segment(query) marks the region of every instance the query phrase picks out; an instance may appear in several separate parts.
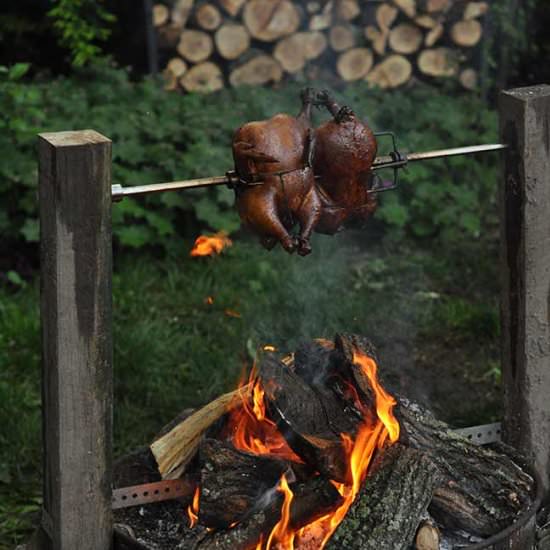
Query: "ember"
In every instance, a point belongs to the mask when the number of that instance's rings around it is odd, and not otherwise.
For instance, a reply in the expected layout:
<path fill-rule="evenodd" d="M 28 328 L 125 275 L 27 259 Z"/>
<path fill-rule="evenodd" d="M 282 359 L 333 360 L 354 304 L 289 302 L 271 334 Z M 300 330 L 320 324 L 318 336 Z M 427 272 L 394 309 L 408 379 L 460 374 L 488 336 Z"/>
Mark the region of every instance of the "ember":
<path fill-rule="evenodd" d="M 222 231 L 210 236 L 202 235 L 195 240 L 194 246 L 190 253 L 190 257 L 211 256 L 218 255 L 226 248 L 232 246 L 232 241 L 228 237 L 226 233 Z"/>

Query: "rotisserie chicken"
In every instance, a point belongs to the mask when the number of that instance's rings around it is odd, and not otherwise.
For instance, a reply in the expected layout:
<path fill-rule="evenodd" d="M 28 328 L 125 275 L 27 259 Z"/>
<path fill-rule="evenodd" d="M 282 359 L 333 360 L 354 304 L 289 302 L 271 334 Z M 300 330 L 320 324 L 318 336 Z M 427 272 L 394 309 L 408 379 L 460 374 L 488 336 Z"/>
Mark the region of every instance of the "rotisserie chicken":
<path fill-rule="evenodd" d="M 348 107 L 339 107 L 327 92 L 317 92 L 309 88 L 302 92 L 302 110 L 296 118 L 287 114 L 278 114 L 268 120 L 250 122 L 237 129 L 233 139 L 233 153 L 236 171 L 243 184 L 236 189 L 236 204 L 243 223 L 259 235 L 263 245 L 270 250 L 278 241 L 285 250 L 305 255 L 311 252 L 310 238 L 313 231 L 332 234 L 341 229 L 345 223 L 353 219 L 366 219 L 374 210 L 377 204 L 368 193 L 367 185 L 372 176 L 371 167 L 376 154 L 376 140 L 371 130 L 360 121 Z M 325 106 L 333 118 L 316 129 L 312 128 L 311 111 L 313 105 Z M 290 232 L 299 224 L 299 232 L 296 237 Z"/>

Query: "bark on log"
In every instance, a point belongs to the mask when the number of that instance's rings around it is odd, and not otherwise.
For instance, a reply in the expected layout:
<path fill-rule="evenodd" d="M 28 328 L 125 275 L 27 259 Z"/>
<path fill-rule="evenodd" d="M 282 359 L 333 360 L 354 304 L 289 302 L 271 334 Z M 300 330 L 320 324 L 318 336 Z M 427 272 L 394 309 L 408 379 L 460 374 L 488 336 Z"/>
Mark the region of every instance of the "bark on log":
<path fill-rule="evenodd" d="M 430 48 L 440 39 L 444 32 L 444 26 L 439 22 L 435 27 L 428 32 L 425 38 L 425 45 Z"/>
<path fill-rule="evenodd" d="M 337 20 L 342 21 L 350 21 L 354 19 L 359 15 L 361 11 L 358 0 L 336 0 L 335 9 L 335 16 Z"/>
<path fill-rule="evenodd" d="M 410 79 L 412 72 L 412 68 L 411 64 L 403 55 L 394 54 L 389 56 L 374 67 L 367 75 L 366 79 L 370 84 L 375 85 L 384 89 L 389 88 L 395 88 L 404 84 Z"/>
<path fill-rule="evenodd" d="M 480 23 L 475 19 L 470 19 L 457 22 L 452 26 L 450 33 L 453 42 L 458 45 L 464 47 L 473 47 L 478 43 L 482 35 L 482 28 Z"/>
<path fill-rule="evenodd" d="M 215 532 L 207 536 L 196 544 L 193 550 L 244 550 L 255 546 L 262 535 L 271 531 L 280 518 L 280 513 L 283 499 L 281 494 L 276 492 L 273 501 L 267 509 L 257 512 L 244 522 L 229 530 Z M 341 497 L 332 484 L 319 477 L 303 483 L 295 484 L 291 486 L 294 496 L 290 508 L 290 522 L 293 528 L 298 529 L 321 517 L 339 505 L 341 501 Z"/>
<path fill-rule="evenodd" d="M 358 80 L 365 77 L 373 65 L 373 55 L 370 49 L 366 48 L 353 48 L 340 55 L 337 62 L 337 73 L 343 80 L 350 81 Z"/>
<path fill-rule="evenodd" d="M 219 54 L 224 58 L 230 60 L 236 59 L 246 51 L 250 45 L 250 35 L 244 26 L 231 23 L 226 23 L 219 28 L 216 33 L 214 39 Z"/>
<path fill-rule="evenodd" d="M 488 2 L 469 2 L 466 6 L 464 11 L 463 18 L 466 20 L 471 19 L 475 19 L 482 16 L 488 11 L 489 7 Z"/>
<path fill-rule="evenodd" d="M 269 0 L 251 0 L 245 4 L 243 15 L 243 21 L 250 33 L 252 37 L 265 42 L 272 42 L 297 30 L 300 23 L 300 16 L 294 4 L 289 0 L 281 0 L 277 1 Z"/>
<path fill-rule="evenodd" d="M 230 84 L 234 87 L 245 85 L 262 85 L 271 82 L 278 82 L 282 79 L 283 73 L 281 66 L 274 58 L 268 55 L 260 54 L 246 62 L 242 65 L 232 71 L 229 77 Z"/>
<path fill-rule="evenodd" d="M 212 439 L 204 438 L 199 447 L 199 459 L 201 466 L 199 507 L 198 517 L 201 524 L 210 527 L 225 529 L 234 523 L 241 521 L 254 510 L 259 511 L 267 507 L 275 495 L 277 485 L 281 477 L 289 467 L 289 462 L 266 456 L 255 455 L 235 449 L 231 444 Z"/>
<path fill-rule="evenodd" d="M 355 35 L 354 30 L 350 25 L 338 24 L 333 26 L 332 26 L 329 32 L 329 43 L 332 49 L 337 52 L 341 52 L 352 48 L 355 44 Z"/>
<path fill-rule="evenodd" d="M 394 0 L 394 2 L 408 17 L 413 18 L 416 14 L 416 0 Z"/>
<path fill-rule="evenodd" d="M 177 425 L 170 431 L 154 441 L 150 446 L 152 452 L 157 462 L 160 473 L 163 479 L 175 479 L 181 476 L 186 466 L 195 455 L 201 438 L 208 428 L 236 403 L 236 398 L 239 394 L 239 389 L 222 395 L 206 405 Z"/>
<path fill-rule="evenodd" d="M 220 12 L 217 7 L 209 3 L 205 3 L 198 8 L 195 13 L 195 18 L 198 26 L 203 30 L 212 31 L 216 29 L 221 25 L 222 21 L 222 16 Z"/>
<path fill-rule="evenodd" d="M 421 451 L 438 470 L 442 481 L 435 489 L 432 502 L 429 509 L 432 516 L 443 525 L 453 529 L 463 529 L 468 532 L 484 537 L 494 534 L 512 523 L 517 516 L 528 507 L 532 500 L 534 484 L 533 479 L 527 474 L 505 453 L 474 444 L 454 432 L 444 423 L 436 419 L 430 412 L 401 397 L 396 413 L 403 431 L 402 441 L 408 446 Z"/>
<path fill-rule="evenodd" d="M 185 59 L 193 63 L 198 63 L 209 58 L 213 51 L 213 42 L 209 34 L 202 31 L 194 30 L 184 30 L 181 34 L 180 40 L 177 49 L 178 53 Z"/>
<path fill-rule="evenodd" d="M 445 77 L 457 75 L 458 65 L 455 52 L 448 48 L 440 47 L 436 48 L 423 50 L 419 55 L 417 63 L 421 72 L 427 75 L 437 77 Z"/>
<path fill-rule="evenodd" d="M 375 52 L 376 52 L 380 55 L 384 54 L 386 50 L 386 45 L 389 32 L 388 30 L 380 31 L 376 27 L 372 26 L 367 26 L 365 30 L 365 35 L 367 39 L 371 44 Z"/>
<path fill-rule="evenodd" d="M 338 550 L 344 548 L 362 550 L 378 550 L 383 549 L 408 550 L 413 542 L 422 516 L 426 511 L 437 483 L 438 472 L 436 468 L 422 452 L 407 448 L 397 444 L 385 450 L 379 460 L 379 464 L 374 464 L 374 472 L 370 473 L 355 501 L 327 545 L 327 550 Z"/>
<path fill-rule="evenodd" d="M 152 12 L 153 20 L 153 24 L 155 27 L 159 27 L 167 23 L 170 14 L 168 9 L 165 5 L 161 4 L 154 4 Z"/>
<path fill-rule="evenodd" d="M 177 57 L 170 59 L 167 65 L 163 72 L 163 77 L 165 80 L 165 90 L 173 90 L 177 88 L 179 79 L 185 73 L 187 69 L 187 65 L 183 59 Z"/>
<path fill-rule="evenodd" d="M 245 4 L 246 0 L 219 0 L 220 5 L 224 8 L 227 13 L 233 17 L 237 15 L 244 4 Z"/>
<path fill-rule="evenodd" d="M 381 30 L 389 29 L 395 20 L 398 14 L 398 9 L 390 4 L 382 4 L 377 8 L 375 17 L 378 25 Z"/>
<path fill-rule="evenodd" d="M 399 24 L 391 30 L 389 36 L 389 45 L 395 52 L 403 54 L 410 54 L 418 50 L 422 42 L 423 36 L 418 27 L 407 23 Z"/>

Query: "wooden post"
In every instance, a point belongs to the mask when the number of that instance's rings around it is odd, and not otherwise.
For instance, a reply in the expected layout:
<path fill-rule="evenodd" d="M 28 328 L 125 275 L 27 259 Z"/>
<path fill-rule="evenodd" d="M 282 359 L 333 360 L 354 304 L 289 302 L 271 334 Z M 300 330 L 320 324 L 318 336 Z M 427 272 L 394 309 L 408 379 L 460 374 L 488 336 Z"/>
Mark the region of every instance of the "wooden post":
<path fill-rule="evenodd" d="M 542 85 L 501 92 L 500 107 L 501 140 L 510 146 L 505 153 L 503 182 L 500 191 L 502 292 L 501 303 L 502 346 L 505 416 L 504 429 L 505 440 L 525 453 L 533 461 L 542 481 L 547 498 L 550 490 L 550 86 Z"/>
<path fill-rule="evenodd" d="M 111 475 L 112 429 L 111 247 L 111 141 L 94 131 L 93 130 L 40 134 L 39 139 L 39 186 L 41 245 L 42 390 L 44 462 L 44 500 L 39 547 L 48 550 L 109 550 L 112 546 Z"/>

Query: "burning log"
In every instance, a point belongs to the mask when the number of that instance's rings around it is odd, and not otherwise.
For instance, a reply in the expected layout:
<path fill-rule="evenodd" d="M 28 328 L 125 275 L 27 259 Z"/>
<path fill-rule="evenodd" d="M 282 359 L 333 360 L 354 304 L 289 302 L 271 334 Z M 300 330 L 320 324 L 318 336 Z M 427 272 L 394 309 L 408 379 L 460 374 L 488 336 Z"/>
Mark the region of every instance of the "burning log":
<path fill-rule="evenodd" d="M 438 470 L 423 453 L 397 444 L 385 451 L 374 465 L 361 491 L 327 546 L 327 550 L 337 550 L 343 548 L 355 548 L 363 550 L 376 550 L 380 549 L 405 550 L 409 549 L 415 538 L 420 518 L 424 515 L 431 501 L 438 476 Z"/>
<path fill-rule="evenodd" d="M 254 511 L 262 510 L 270 504 L 281 476 L 289 469 L 289 462 L 280 459 L 248 453 L 235 449 L 231 444 L 206 437 L 201 443 L 199 450 L 199 458 L 201 465 L 199 513 L 198 518 L 200 523 L 205 526 L 223 529 L 243 520 Z"/>
<path fill-rule="evenodd" d="M 232 529 L 216 532 L 205 537 L 195 545 L 194 550 L 203 550 L 244 549 L 254 547 L 265 534 L 271 532 L 276 524 L 280 521 L 282 505 L 285 497 L 278 491 L 274 497 L 273 502 L 265 509 L 254 513 L 249 519 Z M 291 486 L 293 495 L 289 511 L 290 515 L 289 524 L 293 530 L 298 530 L 325 515 L 339 505 L 342 499 L 333 485 L 322 478 L 317 477 L 303 483 L 298 483 Z"/>

